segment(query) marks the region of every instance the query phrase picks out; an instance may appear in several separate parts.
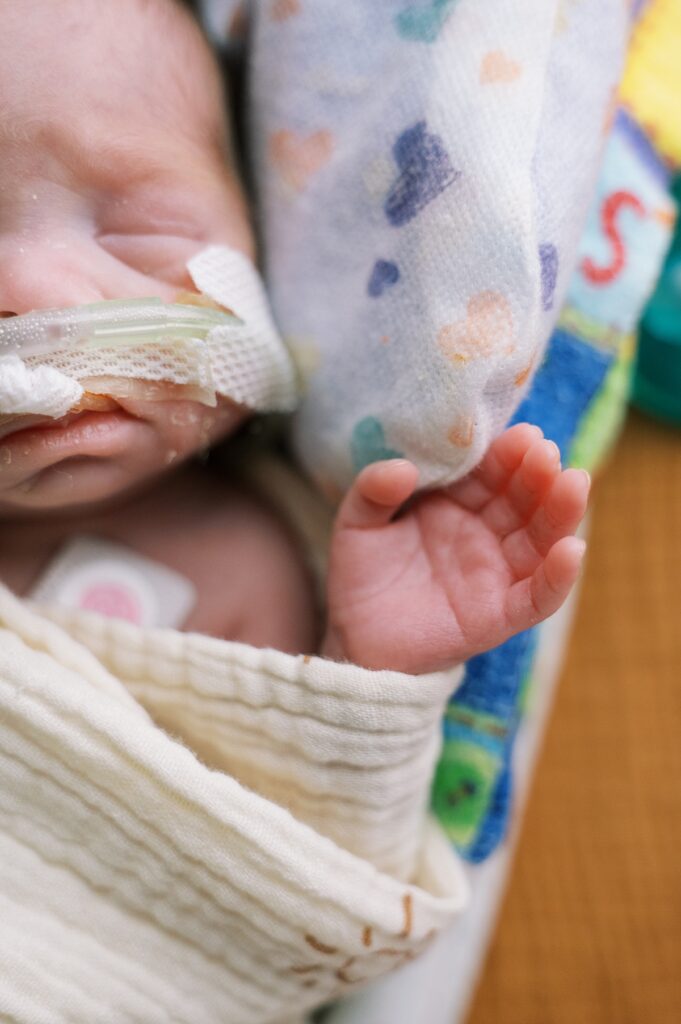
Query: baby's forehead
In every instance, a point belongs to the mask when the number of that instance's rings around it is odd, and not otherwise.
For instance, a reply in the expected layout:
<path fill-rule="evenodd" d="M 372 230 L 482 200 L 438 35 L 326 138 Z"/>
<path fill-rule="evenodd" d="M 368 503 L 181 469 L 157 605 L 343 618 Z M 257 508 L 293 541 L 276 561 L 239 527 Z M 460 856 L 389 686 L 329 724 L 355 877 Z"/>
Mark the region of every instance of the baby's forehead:
<path fill-rule="evenodd" d="M 17 76 L 0 72 L 3 109 L 0 119 L 0 135 L 5 142 L 49 141 L 49 136 L 72 134 L 72 148 L 81 145 L 94 151 L 107 149 L 107 139 L 121 138 L 124 145 L 141 132 L 151 134 L 169 128 L 197 141 L 216 142 L 224 127 L 223 87 L 216 61 L 197 21 L 179 0 L 117 0 L 114 18 L 107 4 L 101 17 L 88 16 L 87 4 L 83 6 L 82 25 L 70 25 L 71 43 L 52 52 L 42 69 L 38 61 L 34 73 L 18 82 Z"/>
<path fill-rule="evenodd" d="M 180 185 L 190 177 L 199 189 L 204 170 L 220 160 L 217 137 L 208 139 L 208 130 L 203 134 L 185 131 L 169 118 L 123 118 L 118 111 L 99 111 L 97 117 L 91 109 L 82 117 L 76 116 L 57 122 L 51 117 L 35 117 L 28 123 L 0 117 L 0 149 L 3 153 L 2 180 L 26 181 L 28 157 L 30 168 L 30 180 L 48 180 L 75 194 L 89 194 L 93 200 L 98 192 L 106 197 L 160 189 L 172 198 L 175 184 Z"/>

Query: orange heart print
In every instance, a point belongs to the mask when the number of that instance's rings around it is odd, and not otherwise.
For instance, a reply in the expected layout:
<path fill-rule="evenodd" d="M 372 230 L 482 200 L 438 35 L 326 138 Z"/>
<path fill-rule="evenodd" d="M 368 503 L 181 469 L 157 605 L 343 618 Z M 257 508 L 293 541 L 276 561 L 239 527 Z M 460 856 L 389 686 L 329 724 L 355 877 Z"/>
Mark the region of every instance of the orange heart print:
<path fill-rule="evenodd" d="M 324 167 L 330 158 L 333 151 L 333 135 L 325 130 L 319 130 L 305 137 L 289 130 L 280 130 L 270 138 L 270 157 L 284 181 L 296 191 L 303 191 L 311 177 Z"/>
<path fill-rule="evenodd" d="M 514 60 L 501 50 L 487 52 L 483 59 L 480 70 L 480 84 L 506 84 L 516 80 L 522 75 L 522 65 Z"/>
<path fill-rule="evenodd" d="M 491 356 L 494 352 L 512 353 L 514 349 L 514 327 L 512 310 L 508 301 L 500 292 L 484 291 L 472 296 L 467 305 L 467 314 L 464 319 L 444 326 L 438 333 L 438 344 L 445 357 L 454 364 L 465 364 L 472 360 Z"/>
<path fill-rule="evenodd" d="M 300 0 L 273 0 L 270 9 L 270 16 L 272 20 L 281 22 L 293 17 L 300 13 Z"/>

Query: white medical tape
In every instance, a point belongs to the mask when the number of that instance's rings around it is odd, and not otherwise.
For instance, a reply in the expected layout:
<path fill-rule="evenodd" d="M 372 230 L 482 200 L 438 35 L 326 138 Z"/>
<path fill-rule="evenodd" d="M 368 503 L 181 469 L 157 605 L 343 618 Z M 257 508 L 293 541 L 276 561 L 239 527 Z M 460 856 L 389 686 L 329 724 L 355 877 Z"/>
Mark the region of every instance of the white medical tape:
<path fill-rule="evenodd" d="M 178 384 L 195 388 L 197 399 L 214 405 L 216 393 L 259 412 L 290 412 L 297 402 L 297 382 L 293 363 L 273 323 L 261 279 L 250 261 L 241 253 L 226 246 L 211 246 L 190 260 L 187 268 L 199 293 L 233 312 L 242 322 L 226 321 L 209 330 L 204 339 L 179 338 L 111 347 L 75 345 L 24 357 L 18 351 L 0 357 L 0 415 L 37 415 L 58 418 L 68 413 L 88 389 L 88 381 L 135 380 Z"/>

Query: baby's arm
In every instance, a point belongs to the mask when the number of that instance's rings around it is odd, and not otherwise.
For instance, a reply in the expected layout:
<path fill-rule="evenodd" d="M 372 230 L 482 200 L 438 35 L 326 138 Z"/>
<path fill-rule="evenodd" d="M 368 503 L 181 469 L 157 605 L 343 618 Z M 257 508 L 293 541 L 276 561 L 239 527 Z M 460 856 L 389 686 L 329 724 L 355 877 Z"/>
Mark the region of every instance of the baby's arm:
<path fill-rule="evenodd" d="M 522 423 L 504 432 L 491 446 L 480 466 L 465 479 L 447 488 L 413 497 L 418 475 L 416 467 L 405 460 L 382 461 L 366 468 L 358 477 L 338 512 L 332 545 L 328 585 L 328 624 L 323 653 L 335 659 L 345 659 L 369 668 L 424 673 L 456 664 L 543 620 L 561 607 L 578 575 L 585 543 L 572 536 L 584 515 L 589 489 L 589 475 L 581 470 L 562 470 L 557 446 L 544 438 L 539 428 Z"/>

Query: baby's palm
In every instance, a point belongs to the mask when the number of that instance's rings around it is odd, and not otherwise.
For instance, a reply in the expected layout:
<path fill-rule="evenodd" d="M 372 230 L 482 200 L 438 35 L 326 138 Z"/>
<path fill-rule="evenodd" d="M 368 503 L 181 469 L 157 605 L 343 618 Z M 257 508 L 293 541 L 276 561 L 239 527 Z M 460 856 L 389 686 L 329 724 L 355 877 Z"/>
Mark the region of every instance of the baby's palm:
<path fill-rule="evenodd" d="M 589 479 L 579 471 L 561 471 L 556 446 L 542 439 L 539 429 L 522 424 L 505 432 L 492 446 L 476 472 L 452 487 L 420 496 L 395 519 L 394 512 L 413 492 L 417 473 L 411 463 L 396 461 L 372 465 L 360 475 L 339 512 L 332 550 L 329 580 L 330 650 L 368 667 L 389 668 L 418 673 L 447 666 L 502 643 L 507 637 L 547 617 L 563 603 L 577 575 L 584 545 L 570 537 L 584 514 Z"/>

